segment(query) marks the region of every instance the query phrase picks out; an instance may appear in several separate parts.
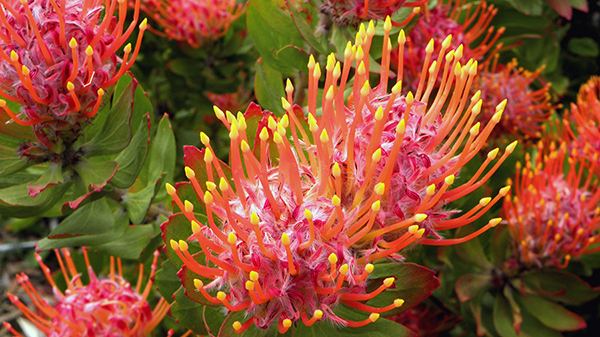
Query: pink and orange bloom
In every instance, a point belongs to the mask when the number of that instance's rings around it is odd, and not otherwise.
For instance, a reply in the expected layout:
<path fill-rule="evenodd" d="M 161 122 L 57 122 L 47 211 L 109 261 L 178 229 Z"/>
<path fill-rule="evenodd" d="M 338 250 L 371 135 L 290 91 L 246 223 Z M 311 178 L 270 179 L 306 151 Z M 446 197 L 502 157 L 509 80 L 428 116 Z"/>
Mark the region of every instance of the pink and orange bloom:
<path fill-rule="evenodd" d="M 169 305 L 162 297 L 153 311 L 146 300 L 151 291 L 152 281 L 158 258 L 158 252 L 155 253 L 149 280 L 142 289 L 143 265 L 140 264 L 140 275 L 135 288 L 122 278 L 121 261 L 117 258 L 118 272 L 115 272 L 115 259 L 111 256 L 110 278 L 98 278 L 90 266 L 86 249 L 83 250 L 90 282 L 85 286 L 81 280 L 81 274 L 76 269 L 68 250 L 62 248 L 62 255 L 57 249 L 55 252 L 68 288 L 63 293 L 57 286 L 50 270 L 42 261 L 41 257 L 36 252 L 36 258 L 54 292 L 54 303 L 50 303 L 40 295 L 30 282 L 28 276 L 24 273 L 17 275 L 17 279 L 29 296 L 36 307 L 37 312 L 30 309 L 13 294 L 7 294 L 10 301 L 22 311 L 25 317 L 33 323 L 48 337 L 70 336 L 81 337 L 103 336 L 108 337 L 143 337 L 148 335 L 166 315 Z M 5 322 L 4 326 L 15 336 L 22 337 L 10 324 Z"/>
<path fill-rule="evenodd" d="M 516 247 L 513 258 L 519 265 L 539 268 L 551 266 L 565 268 L 570 260 L 582 255 L 600 251 L 596 244 L 600 241 L 598 230 L 600 226 L 600 191 L 597 180 L 593 180 L 592 175 L 585 172 L 596 164 L 569 155 L 566 142 L 561 143 L 558 150 L 552 142 L 546 149 L 541 141 L 538 146 L 538 151 L 533 160 L 527 154 L 525 168 L 518 163 L 514 185 L 515 187 L 514 196 L 505 198 L 503 211 Z M 568 161 L 568 172 L 563 174 L 564 160 Z"/>
<path fill-rule="evenodd" d="M 491 138 L 502 143 L 501 139 L 508 137 L 525 141 L 535 142 L 541 138 L 543 125 L 549 120 L 550 116 L 558 106 L 551 104 L 550 83 L 546 83 L 539 77 L 544 67 L 531 72 L 519 67 L 515 59 L 506 65 L 487 64 L 473 85 L 474 89 L 481 90 L 483 102 L 482 111 L 480 118 L 484 120 L 492 116 L 495 110 L 495 106 L 506 97 L 511 97 L 504 110 L 504 116 L 492 133 Z M 535 84 L 540 88 L 533 90 L 531 84 Z"/>
<path fill-rule="evenodd" d="M 150 29 L 153 33 L 174 40 L 186 43 L 193 48 L 198 48 L 208 42 L 216 40 L 226 34 L 232 22 L 245 12 L 243 4 L 237 4 L 235 0 L 142 0 L 141 9 L 157 22 L 163 28 L 163 32 L 150 27 Z"/>
<path fill-rule="evenodd" d="M 506 29 L 502 28 L 497 29 L 489 24 L 497 12 L 493 5 L 488 5 L 485 0 L 481 1 L 477 4 L 469 3 L 465 5 L 465 0 L 450 0 L 443 1 L 431 10 L 426 11 L 406 38 L 406 50 L 398 49 L 402 52 L 393 54 L 394 61 L 392 67 L 396 66 L 396 57 L 402 58 L 403 65 L 398 66 L 404 68 L 404 82 L 412 91 L 416 90 L 419 83 L 424 84 L 421 78 L 422 74 L 420 62 L 425 56 L 428 48 L 435 48 L 427 42 L 433 40 L 437 46 L 431 59 L 442 62 L 436 55 L 443 41 L 448 35 L 452 35 L 450 48 L 467 58 L 482 63 L 503 46 L 496 41 Z"/>
<path fill-rule="evenodd" d="M 0 63 L 0 109 L 16 123 L 33 127 L 38 140 L 46 147 L 56 153 L 62 152 L 62 143 L 70 144 L 78 137 L 82 127 L 98 112 L 104 94 L 132 65 L 138 54 L 143 33 L 147 26 L 145 20 L 139 25 L 140 31 L 134 48 L 129 44 L 124 47 L 124 55 L 121 59 L 115 54 L 136 28 L 139 12 L 139 0 L 137 1 L 133 20 L 125 30 L 127 3 L 121 0 L 102 1 L 96 0 L 2 0 L 3 8 L 0 14 L 0 44 L 2 48 Z M 11 101 L 21 105 L 20 111 L 12 111 L 5 102 Z M 117 18 L 113 16 L 117 7 L 119 13 Z"/>
<path fill-rule="evenodd" d="M 402 95 L 401 76 L 388 94 L 391 46 L 389 35 L 392 25 L 389 17 L 384 24 L 385 34 L 380 83 L 373 88 L 369 82 L 369 51 L 375 31 L 373 23 L 359 29 L 355 45 L 348 43 L 341 66 L 332 53 L 327 59 L 322 104 L 318 107 L 318 84 L 322 74 L 320 66 L 311 56 L 308 66 L 308 115 L 292 100 L 294 89 L 289 80 L 281 106 L 287 111 L 280 119 L 252 104 L 244 114 L 234 115 L 215 107 L 216 115 L 228 129 L 230 138 L 230 167 L 216 159 L 208 137 L 201 133 L 204 150 L 187 148 L 185 173 L 190 182 L 166 187 L 180 212 L 163 225 L 163 237 L 168 245 L 167 254 L 184 264 L 179 274 L 188 292 L 193 292 L 212 305 L 223 305 L 230 311 L 246 311 L 246 322 L 235 322 L 233 327 L 239 334 L 254 324 L 263 329 L 276 324 L 280 333 L 284 333 L 297 321 L 309 326 L 322 319 L 351 327 L 358 327 L 374 321 L 382 314 L 403 304 L 400 297 L 381 309 L 363 304 L 397 282 L 392 276 L 367 291 L 368 275 L 378 266 L 370 263 L 385 258 L 402 260 L 401 249 L 414 244 L 446 245 L 464 242 L 499 223 L 501 219 L 494 219 L 473 234 L 463 238 L 443 239 L 440 231 L 460 227 L 477 219 L 509 191 L 509 187 L 502 188 L 497 196 L 483 198 L 476 207 L 453 219 L 455 211 L 445 209 L 445 204 L 469 194 L 483 184 L 515 148 L 517 142 L 511 143 L 497 161 L 498 148 L 489 152 L 485 161 L 471 179 L 456 187 L 452 186 L 462 166 L 477 154 L 500 119 L 505 102 L 499 104 L 493 117 L 483 125 L 475 121 L 482 105 L 479 92 L 469 99 L 469 88 L 477 73 L 477 61 L 463 61 L 447 42 L 442 45 L 439 59 L 447 61 L 430 63 L 432 50 L 428 50 L 424 63 L 424 83 L 415 94 Z M 333 310 L 341 303 L 371 315 L 363 321 L 350 321 L 337 316 Z M 172 238 L 170 228 L 183 217 L 191 225 L 191 237 Z M 344 99 L 344 92 L 354 60 L 356 71 L 350 96 Z M 431 92 L 439 72 L 443 79 L 436 95 Z M 195 196 L 198 202 L 181 199 Z M 205 212 L 207 220 L 196 215 Z"/>
<path fill-rule="evenodd" d="M 350 25 L 357 24 L 362 21 L 375 20 L 382 20 L 398 11 L 403 7 L 413 8 L 413 12 L 402 22 L 392 22 L 396 26 L 402 26 L 411 21 L 414 16 L 418 13 L 421 6 L 425 6 L 429 0 L 423 0 L 408 2 L 404 0 L 325 0 L 320 9 L 329 15 L 336 23 Z"/>

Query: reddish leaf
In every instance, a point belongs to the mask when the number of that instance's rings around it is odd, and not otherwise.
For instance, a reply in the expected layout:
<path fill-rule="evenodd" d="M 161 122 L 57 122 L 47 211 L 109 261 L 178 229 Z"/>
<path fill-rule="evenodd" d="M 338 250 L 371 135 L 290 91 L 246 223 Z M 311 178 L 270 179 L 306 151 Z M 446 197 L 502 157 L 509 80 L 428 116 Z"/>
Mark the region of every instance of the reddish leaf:
<path fill-rule="evenodd" d="M 465 302 L 472 299 L 492 286 L 492 278 L 490 275 L 474 274 L 467 274 L 462 276 L 458 279 L 456 283 L 455 290 L 457 294 L 460 301 Z"/>
<path fill-rule="evenodd" d="M 523 273 L 520 277 L 521 281 L 526 287 L 526 291 L 543 296 L 552 300 L 575 305 L 579 305 L 598 297 L 600 294 L 600 287 L 592 287 L 586 282 L 577 276 L 568 272 L 561 270 L 533 270 Z"/>

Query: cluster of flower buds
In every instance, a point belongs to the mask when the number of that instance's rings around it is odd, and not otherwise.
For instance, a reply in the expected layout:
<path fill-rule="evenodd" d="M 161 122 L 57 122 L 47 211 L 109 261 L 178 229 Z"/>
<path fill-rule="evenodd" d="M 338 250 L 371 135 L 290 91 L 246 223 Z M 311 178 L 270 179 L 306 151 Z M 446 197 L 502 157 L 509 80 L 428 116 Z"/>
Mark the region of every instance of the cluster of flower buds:
<path fill-rule="evenodd" d="M 420 61 L 427 55 L 438 62 L 442 62 L 441 58 L 443 54 L 436 55 L 445 38 L 451 34 L 453 38 L 449 47 L 465 58 L 481 62 L 489 55 L 493 55 L 502 47 L 501 43 L 496 43 L 498 39 L 504 32 L 504 28 L 496 29 L 489 24 L 497 12 L 493 5 L 488 6 L 485 0 L 480 1 L 477 5 L 473 3 L 465 4 L 463 0 L 450 0 L 441 2 L 431 10 L 426 11 L 407 37 L 399 36 L 399 53 L 394 53 L 394 58 L 398 55 L 399 68 L 405 69 L 404 80 L 405 84 L 412 90 L 416 90 L 419 83 L 423 84 L 420 69 Z M 428 44 L 432 39 L 438 47 L 434 47 L 434 43 Z M 392 67 L 396 66 L 394 61 Z"/>
<path fill-rule="evenodd" d="M 165 242 L 184 264 L 180 276 L 190 280 L 189 273 L 197 274 L 192 291 L 201 293 L 209 303 L 222 304 L 231 311 L 247 311 L 248 321 L 234 323 L 235 330 L 240 333 L 254 324 L 265 329 L 277 320 L 279 332 L 284 333 L 293 323 L 301 321 L 307 326 L 322 318 L 354 328 L 376 320 L 380 314 L 403 304 L 402 298 L 381 309 L 361 303 L 375 297 L 396 282 L 390 277 L 367 292 L 367 276 L 376 266 L 370 263 L 388 257 L 398 260 L 402 249 L 414 243 L 444 245 L 464 242 L 499 223 L 501 219 L 495 219 L 467 237 L 443 240 L 437 231 L 460 227 L 479 218 L 510 190 L 507 185 L 495 198 L 485 197 L 472 209 L 453 219 L 449 217 L 456 212 L 444 209 L 445 204 L 469 194 L 483 184 L 515 148 L 515 141 L 497 161 L 498 148 L 489 152 L 485 161 L 471 179 L 453 189 L 454 179 L 463 165 L 477 154 L 500 119 L 505 102 L 501 103 L 493 117 L 483 126 L 475 121 L 482 104 L 479 91 L 469 100 L 470 86 L 477 73 L 477 61 L 469 60 L 463 64 L 456 51 L 449 51 L 445 63 L 424 61 L 424 85 L 414 94 L 401 95 L 403 81 L 399 80 L 387 94 L 391 48 L 391 20 L 386 18 L 380 84 L 373 89 L 369 82 L 369 51 L 375 31 L 374 24 L 361 25 L 354 45 L 349 42 L 344 54 L 343 68 L 332 53 L 327 59 L 322 104 L 317 110 L 321 69 L 311 56 L 308 66 L 308 116 L 292 100 L 294 89 L 289 80 L 286 86 L 286 97 L 281 100 L 286 112 L 280 119 L 252 104 L 244 115 L 225 112 L 215 107 L 216 115 L 229 130 L 231 169 L 217 160 L 207 135 L 201 134 L 201 141 L 207 148 L 193 156 L 204 163 L 187 162 L 186 175 L 191 182 L 167 187 L 167 191 L 191 225 L 192 237 Z M 333 310 L 339 303 L 370 313 L 365 321 L 355 322 L 338 317 Z M 203 224 L 193 203 L 180 197 L 183 186 L 192 188 L 207 216 L 207 224 Z M 354 60 L 356 69 L 350 96 L 345 100 L 344 92 Z M 427 105 L 438 73 L 443 73 L 441 87 Z M 247 119 L 259 115 L 258 127 L 250 129 Z M 439 54 L 445 55 L 448 45 L 444 44 Z M 169 226 L 168 222 L 162 226 L 165 234 Z"/>
<path fill-rule="evenodd" d="M 98 279 L 90 265 L 85 247 L 83 251 L 90 283 L 84 285 L 68 250 L 62 248 L 62 254 L 55 250 L 67 287 L 64 293 L 57 286 L 50 270 L 42 261 L 41 257 L 36 253 L 35 257 L 53 290 L 55 303 L 51 304 L 42 297 L 30 282 L 28 276 L 24 273 L 17 275 L 17 279 L 27 293 L 39 312 L 32 311 L 14 295 L 9 293 L 7 295 L 11 302 L 20 309 L 26 318 L 48 337 L 71 336 L 141 337 L 148 336 L 168 312 L 169 305 L 162 297 L 152 311 L 146 300 L 151 290 L 152 281 L 148 281 L 142 290 L 143 265 L 140 263 L 140 273 L 135 290 L 122 276 L 121 260 L 117 258 L 118 273 L 115 273 L 115 259 L 111 256 L 110 277 L 106 279 Z M 149 280 L 153 278 L 159 253 L 155 253 Z M 5 321 L 4 325 L 14 336 L 24 337 Z"/>
<path fill-rule="evenodd" d="M 554 142 L 547 146 L 540 142 L 533 162 L 527 153 L 524 168 L 517 162 L 517 171 L 514 184 L 515 188 L 515 195 L 504 199 L 503 211 L 516 247 L 514 257 L 519 265 L 539 268 L 553 266 L 565 268 L 570 260 L 584 254 L 600 251 L 594 244 L 599 242 L 600 214 L 600 192 L 598 181 L 592 179 L 592 175 L 585 175 L 587 169 L 594 170 L 595 160 L 589 165 L 585 160 L 569 154 L 567 143 L 563 142 L 557 150 Z M 563 174 L 564 160 L 568 161 L 569 172 Z"/>
<path fill-rule="evenodd" d="M 142 0 L 141 9 L 157 22 L 163 28 L 164 32 L 151 28 L 149 30 L 158 35 L 174 40 L 186 43 L 193 48 L 198 48 L 208 42 L 213 41 L 223 36 L 228 30 L 232 22 L 236 20 L 244 11 L 243 4 L 237 4 L 235 0 Z"/>
<path fill-rule="evenodd" d="M 393 22 L 392 24 L 396 26 L 403 26 L 407 24 L 420 12 L 420 8 L 426 6 L 428 0 L 421 0 L 409 2 L 405 0 L 325 0 L 321 8 L 323 12 L 328 14 L 337 24 L 352 25 L 357 24 L 362 21 L 383 19 L 397 12 L 403 7 L 413 8 L 412 13 L 405 19 L 401 22 Z"/>
<path fill-rule="evenodd" d="M 108 1 L 94 0 L 2 0 L 0 36 L 1 56 L 0 65 L 0 107 L 16 124 L 32 126 L 39 141 L 47 148 L 58 154 L 62 150 L 61 143 L 71 144 L 79 135 L 82 125 L 98 112 L 105 90 L 113 85 L 132 65 L 138 54 L 143 33 L 147 26 L 145 19 L 141 24 L 135 48 L 128 44 L 124 47 L 124 55 L 121 60 L 115 54 L 135 29 L 139 13 L 139 0 L 136 1 L 134 17 L 128 28 L 124 30 L 127 8 L 126 0 L 112 0 Z M 21 105 L 20 111 L 12 111 L 5 101 L 11 101 Z M 118 19 L 112 16 L 118 6 Z"/>

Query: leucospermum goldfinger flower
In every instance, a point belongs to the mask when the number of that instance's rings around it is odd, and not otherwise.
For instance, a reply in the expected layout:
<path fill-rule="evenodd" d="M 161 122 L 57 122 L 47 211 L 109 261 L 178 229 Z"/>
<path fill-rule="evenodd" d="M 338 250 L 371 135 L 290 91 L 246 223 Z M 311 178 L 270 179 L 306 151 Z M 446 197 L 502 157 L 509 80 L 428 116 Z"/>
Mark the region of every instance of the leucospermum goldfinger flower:
<path fill-rule="evenodd" d="M 71 143 L 78 137 L 82 126 L 98 112 L 105 90 L 114 84 L 132 65 L 138 54 L 143 33 L 147 26 L 145 19 L 141 24 L 135 48 L 128 44 L 124 47 L 124 56 L 120 59 L 115 54 L 135 29 L 139 15 L 139 0 L 136 1 L 134 17 L 128 28 L 124 30 L 127 6 L 125 0 L 111 0 L 106 2 L 99 0 L 5 0 L 0 15 L 0 44 L 2 48 L 0 63 L 0 107 L 15 123 L 32 126 L 39 141 L 54 152 L 60 152 L 60 143 Z M 14 112 L 7 107 L 6 100 L 21 104 L 20 111 Z M 118 6 L 118 19 L 112 16 Z"/>
<path fill-rule="evenodd" d="M 545 67 L 543 66 L 533 72 L 517 67 L 519 63 L 514 59 L 506 65 L 497 65 L 497 57 L 492 64 L 487 64 L 476 81 L 473 85 L 474 89 L 481 90 L 483 102 L 482 111 L 480 118 L 486 119 L 492 116 L 494 112 L 494 107 L 506 97 L 512 98 L 507 104 L 504 111 L 504 116 L 497 127 L 492 131 L 491 139 L 500 140 L 504 137 L 514 138 L 525 141 L 535 142 L 542 137 L 542 127 L 557 107 L 551 103 L 551 97 L 549 93 L 550 83 L 545 83 L 538 77 Z M 530 87 L 535 81 L 540 89 L 534 90 Z"/>
<path fill-rule="evenodd" d="M 163 28 L 164 32 L 159 31 L 151 27 L 150 31 L 160 36 L 168 37 L 170 39 L 186 43 L 193 48 L 198 48 L 208 42 L 216 40 L 226 34 L 232 22 L 236 20 L 244 12 L 244 8 L 242 4 L 238 4 L 235 0 L 142 0 L 141 9 L 156 21 Z"/>
<path fill-rule="evenodd" d="M 21 310 L 25 317 L 48 337 L 70 336 L 77 337 L 91 337 L 95 336 L 112 337 L 143 337 L 148 335 L 166 315 L 169 305 L 162 297 L 153 311 L 146 300 L 150 292 L 158 257 L 158 250 L 155 254 L 149 279 L 142 290 L 143 265 L 140 263 L 140 275 L 135 289 L 123 279 L 120 259 L 117 259 L 118 273 L 115 273 L 115 259 L 111 256 L 110 277 L 105 279 L 97 277 L 90 265 L 86 248 L 83 251 L 90 280 L 90 284 L 84 285 L 67 249 L 62 249 L 62 254 L 55 250 L 67 287 L 64 293 L 58 288 L 50 270 L 42 261 L 41 257 L 36 252 L 35 256 L 54 292 L 54 303 L 52 304 L 40 296 L 25 273 L 17 274 L 17 279 L 39 312 L 32 311 L 13 294 L 7 294 L 11 302 Z M 14 336 L 23 337 L 5 321 L 4 325 Z"/>
<path fill-rule="evenodd" d="M 465 4 L 463 0 L 442 1 L 431 10 L 426 11 L 407 37 L 399 36 L 399 53 L 393 53 L 393 68 L 398 61 L 397 69 L 403 68 L 405 85 L 416 92 L 418 84 L 426 85 L 421 78 L 422 74 L 419 63 L 428 53 L 432 52 L 431 59 L 441 62 L 440 58 L 445 55 L 436 54 L 445 38 L 450 35 L 452 36 L 450 47 L 466 59 L 472 59 L 481 63 L 486 59 L 486 55 L 492 55 L 501 48 L 503 44 L 495 44 L 504 31 L 504 27 L 496 29 L 489 24 L 497 12 L 493 5 L 489 5 L 483 0 L 477 4 L 471 3 Z M 434 46 L 430 41 L 434 41 L 436 48 Z"/>
<path fill-rule="evenodd" d="M 444 80 L 431 106 L 426 104 L 434 83 L 430 79 L 423 93 L 400 95 L 402 82 L 398 81 L 387 95 L 391 46 L 389 35 L 392 26 L 389 17 L 384 24 L 385 35 L 380 84 L 373 90 L 368 81 L 369 67 L 368 54 L 375 28 L 371 21 L 367 30 L 361 25 L 354 45 L 347 43 L 343 68 L 332 54 L 327 59 L 321 114 L 317 115 L 318 85 L 322 72 L 312 56 L 308 65 L 308 118 L 292 100 L 294 89 L 289 80 L 282 104 L 287 113 L 278 119 L 252 104 L 244 114 L 235 115 L 215 107 L 216 115 L 230 131 L 230 169 L 216 159 L 208 137 L 201 133 L 201 141 L 206 146 L 203 163 L 187 162 L 186 173 L 192 187 L 207 215 L 206 226 L 197 218 L 192 201 L 180 199 L 179 189 L 167 184 L 167 191 L 189 222 L 193 235 L 189 238 L 169 239 L 168 245 L 184 264 L 180 277 L 192 272 L 199 276 L 194 280 L 195 291 L 215 305 L 222 304 L 231 311 L 247 311 L 248 321 L 233 324 L 239 334 L 254 324 L 265 329 L 275 321 L 282 334 L 295 322 L 311 325 L 321 318 L 352 327 L 358 327 L 376 320 L 378 315 L 403 304 L 401 298 L 383 308 L 371 307 L 361 302 L 375 297 L 395 282 L 393 277 L 374 287 L 372 292 L 366 292 L 367 276 L 377 266 L 370 263 L 387 257 L 401 259 L 397 252 L 416 242 L 437 245 L 461 243 L 496 225 L 501 219 L 492 219 L 486 226 L 464 238 L 442 240 L 437 231 L 462 226 L 478 218 L 509 191 L 507 186 L 494 198 L 483 198 L 477 206 L 459 217 L 450 219 L 454 211 L 444 209 L 444 204 L 468 194 L 483 184 L 514 149 L 516 142 L 510 145 L 491 169 L 486 170 L 500 151 L 494 148 L 472 179 L 455 188 L 451 188 L 461 167 L 477 154 L 501 116 L 504 103 L 500 104 L 494 117 L 483 127 L 474 122 L 482 104 L 479 93 L 468 99 L 469 87 L 477 72 L 477 63 L 471 60 L 462 65 L 460 58 L 448 57 L 445 64 L 431 63 L 427 57 L 422 69 L 434 79 L 442 71 Z M 370 317 L 361 322 L 353 322 L 339 317 L 333 312 L 340 303 L 370 313 Z M 357 65 L 351 94 L 345 103 L 344 92 L 354 60 Z M 249 129 L 246 118 L 261 115 L 256 131 Z M 192 256 L 189 243 L 197 240 L 202 251 Z M 167 236 L 171 219 L 163 225 L 163 238 Z"/>
<path fill-rule="evenodd" d="M 402 26 L 408 24 L 413 18 L 420 11 L 420 7 L 426 5 L 429 0 L 421 0 L 409 2 L 404 0 L 325 0 L 320 10 L 326 13 L 338 24 L 350 25 L 357 24 L 362 21 L 375 20 L 380 19 L 382 20 L 398 11 L 403 7 L 410 7 L 414 10 L 406 19 L 401 22 L 393 22 L 392 24 L 396 26 Z"/>
<path fill-rule="evenodd" d="M 514 196 L 505 198 L 503 209 L 515 247 L 514 258 L 519 265 L 538 268 L 554 266 L 565 269 L 570 260 L 582 255 L 600 251 L 596 243 L 600 241 L 600 206 L 600 191 L 597 180 L 593 180 L 591 174 L 585 174 L 588 169 L 593 170 L 595 163 L 588 164 L 586 160 L 570 155 L 566 143 L 562 142 L 557 150 L 552 142 L 547 150 L 540 141 L 535 157 L 526 156 L 524 168 L 517 162 L 517 171 L 514 183 Z M 563 173 L 565 161 L 568 160 L 568 171 Z"/>

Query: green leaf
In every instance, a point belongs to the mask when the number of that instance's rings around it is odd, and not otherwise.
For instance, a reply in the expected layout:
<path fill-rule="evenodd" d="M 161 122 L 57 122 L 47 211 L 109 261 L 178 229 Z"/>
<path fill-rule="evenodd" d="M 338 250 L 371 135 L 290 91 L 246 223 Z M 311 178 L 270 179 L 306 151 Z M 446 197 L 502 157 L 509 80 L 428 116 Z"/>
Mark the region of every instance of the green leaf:
<path fill-rule="evenodd" d="M 535 270 L 527 271 L 521 274 L 520 278 L 523 284 L 527 286 L 528 290 L 535 294 L 543 296 L 554 301 L 558 301 L 569 304 L 580 305 L 593 299 L 600 295 L 600 287 L 594 288 L 577 276 L 568 272 L 561 270 L 555 270 L 544 269 L 540 270 Z"/>
<path fill-rule="evenodd" d="M 527 310 L 531 315 L 538 319 L 541 323 L 550 328 L 560 331 L 572 331 L 582 329 L 587 326 L 583 318 L 556 303 L 535 295 L 530 295 L 524 296 L 520 295 L 516 297 L 521 306 Z"/>
<path fill-rule="evenodd" d="M 497 332 L 503 337 L 518 337 L 517 333 L 513 327 L 512 310 L 508 300 L 498 293 L 495 299 L 493 311 L 493 321 Z"/>
<path fill-rule="evenodd" d="M 597 42 L 593 39 L 588 37 L 581 38 L 571 38 L 568 42 L 567 48 L 571 52 L 579 56 L 585 57 L 589 57 L 596 58 L 600 53 L 600 49 Z"/>
<path fill-rule="evenodd" d="M 28 187 L 29 183 L 25 183 L 0 189 L 0 214 L 8 217 L 23 218 L 32 217 L 43 213 L 51 208 L 54 204 L 60 200 L 62 196 L 73 183 L 68 182 L 46 189 L 34 198 L 29 195 Z"/>
<path fill-rule="evenodd" d="M 96 245 L 89 247 L 92 249 L 105 254 L 126 259 L 138 259 L 143 251 L 148 245 L 153 237 L 157 235 L 154 230 L 153 225 L 134 226 L 129 226 L 123 236 L 115 240 L 100 245 Z"/>
<path fill-rule="evenodd" d="M 491 263 L 487 259 L 482 246 L 478 238 L 476 238 L 454 246 L 454 248 L 458 256 L 465 261 L 471 264 L 479 267 L 483 270 L 488 270 L 493 267 Z M 461 237 L 470 234 L 474 231 L 471 225 L 460 227 L 455 236 Z"/>
<path fill-rule="evenodd" d="M 395 279 L 394 285 L 390 288 L 386 289 L 383 293 L 368 301 L 367 305 L 378 307 L 384 307 L 390 305 L 396 299 L 402 299 L 405 301 L 403 305 L 386 313 L 390 315 L 402 312 L 418 304 L 431 295 L 431 294 L 440 284 L 433 271 L 413 263 L 387 263 L 383 264 L 376 264 L 374 270 L 369 276 L 369 280 L 381 279 L 393 276 Z M 382 281 L 372 282 L 378 287 Z"/>
<path fill-rule="evenodd" d="M 281 59 L 277 57 L 277 52 L 283 48 L 290 45 L 303 49 L 305 44 L 303 37 L 296 29 L 288 29 L 283 27 L 294 27 L 294 22 L 291 17 L 279 7 L 279 2 L 270 0 L 250 0 L 247 9 L 247 23 L 248 31 L 257 49 L 261 55 L 265 63 L 276 70 L 288 75 L 292 75 L 295 69 L 293 65 L 299 63 L 297 57 L 291 60 Z M 306 70 L 305 64 L 298 69 L 302 71 Z"/>
<path fill-rule="evenodd" d="M 173 240 L 178 241 L 187 239 L 193 234 L 191 228 L 190 223 L 184 214 L 178 213 L 169 217 L 168 221 L 162 224 L 161 227 L 162 234 L 165 245 L 164 251 L 171 262 L 177 270 L 180 270 L 183 265 L 183 263 L 175 251 L 171 248 L 170 241 Z"/>
<path fill-rule="evenodd" d="M 521 0 L 505 0 L 508 2 L 515 8 L 525 14 L 528 15 L 538 16 L 542 14 L 543 8 L 543 0 L 529 0 L 525 1 Z"/>
<path fill-rule="evenodd" d="M 148 114 L 147 116 L 147 123 L 140 123 L 139 127 L 129 145 L 119 154 L 115 160 L 118 164 L 118 169 L 114 176 L 111 180 L 111 184 L 118 188 L 128 188 L 134 183 L 142 168 L 148 152 L 150 136 L 150 119 Z"/>
<path fill-rule="evenodd" d="M 286 0 L 289 11 L 296 28 L 306 42 L 319 53 L 323 55 L 327 54 L 331 52 L 328 45 L 326 34 L 322 34 L 320 35 L 316 34 L 320 24 L 319 20 L 314 20 L 313 18 L 318 17 L 319 14 L 313 6 L 304 6 L 301 8 L 299 3 Z M 311 16 L 311 21 L 307 20 L 306 16 Z"/>
<path fill-rule="evenodd" d="M 158 124 L 157 132 L 152 142 L 153 143 L 149 165 L 149 179 L 148 183 L 155 183 L 164 173 L 164 178 L 163 182 L 172 182 L 175 169 L 176 157 L 176 146 L 175 139 L 168 116 L 166 113 Z M 164 199 L 166 195 L 166 190 L 163 183 L 155 197 L 155 199 L 160 200 Z"/>
<path fill-rule="evenodd" d="M 69 207 L 76 209 L 82 201 L 95 192 L 100 192 L 108 183 L 117 171 L 118 165 L 115 161 L 98 162 L 82 157 L 73 167 L 78 175 L 73 194 L 74 200 L 68 202 Z"/>
<path fill-rule="evenodd" d="M 164 261 L 160 269 L 155 273 L 154 283 L 157 287 L 158 291 L 169 303 L 173 302 L 175 293 L 181 286 L 181 281 L 177 275 L 177 271 L 169 261 Z"/>
<path fill-rule="evenodd" d="M 61 183 L 64 181 L 62 171 L 62 164 L 59 162 L 51 162 L 46 170 L 39 179 L 34 182 L 28 184 L 28 189 L 30 196 L 35 197 L 41 192 L 47 188 Z"/>
<path fill-rule="evenodd" d="M 21 157 L 17 152 L 15 148 L 7 147 L 0 144 L 0 177 L 6 176 L 23 169 L 29 165 L 27 159 Z M 2 141 L 0 138 L 0 142 Z"/>
<path fill-rule="evenodd" d="M 458 297 L 461 302 L 465 302 L 474 298 L 483 292 L 492 287 L 492 279 L 491 275 L 473 274 L 467 274 L 462 276 L 457 280 L 455 288 Z"/>
<path fill-rule="evenodd" d="M 100 129 L 91 140 L 82 146 L 86 157 L 112 154 L 117 153 L 127 147 L 132 137 L 132 133 L 130 125 L 132 113 L 133 97 L 133 93 L 132 84 L 130 83 L 112 106 L 105 121 L 102 125 Z"/>
<path fill-rule="evenodd" d="M 257 60 L 255 65 L 256 71 L 254 83 L 255 89 L 255 94 L 258 101 L 262 107 L 277 114 L 281 114 L 285 112 L 282 106 L 281 98 L 285 96 L 285 93 L 281 73 L 268 66 L 267 64 L 263 64 L 263 60 Z"/>
<path fill-rule="evenodd" d="M 160 179 L 154 184 L 148 184 L 143 190 L 133 193 L 129 192 L 124 195 L 122 199 L 123 204 L 126 208 L 129 214 L 130 219 L 133 224 L 140 224 L 144 219 L 150 206 L 154 196 L 160 187 L 161 179 Z"/>
<path fill-rule="evenodd" d="M 112 242 L 122 237 L 127 231 L 129 223 L 127 214 L 113 201 L 114 212 L 109 206 L 106 197 L 82 206 L 61 222 L 50 234 L 47 238 L 43 239 L 38 242 L 37 248 L 41 250 L 78 246 L 92 246 Z"/>
<path fill-rule="evenodd" d="M 207 333 L 206 326 L 203 319 L 204 306 L 189 299 L 184 293 L 184 289 L 182 286 L 175 294 L 175 301 L 170 308 L 170 312 L 173 317 L 175 317 L 180 324 L 191 330 L 196 334 L 201 335 L 206 335 Z"/>

